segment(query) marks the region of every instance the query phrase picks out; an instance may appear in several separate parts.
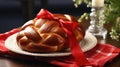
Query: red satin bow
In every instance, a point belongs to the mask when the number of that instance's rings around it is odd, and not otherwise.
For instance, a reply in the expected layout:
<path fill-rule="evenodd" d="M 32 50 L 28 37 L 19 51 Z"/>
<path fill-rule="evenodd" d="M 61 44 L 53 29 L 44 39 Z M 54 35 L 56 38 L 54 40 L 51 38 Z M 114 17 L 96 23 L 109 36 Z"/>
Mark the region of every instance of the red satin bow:
<path fill-rule="evenodd" d="M 59 22 L 66 33 L 67 33 L 69 41 L 69 46 L 71 50 L 72 54 L 72 55 L 74 58 L 76 62 L 79 66 L 83 66 L 87 64 L 89 64 L 89 63 L 81 49 L 78 42 L 76 38 L 74 37 L 73 32 L 78 26 L 79 25 L 75 22 L 73 22 L 65 21 L 60 18 L 54 17 L 54 15 L 48 11 L 44 9 L 40 9 L 42 10 L 37 14 L 36 18 L 39 18 L 37 19 L 42 18 L 51 19 L 59 21 Z"/>

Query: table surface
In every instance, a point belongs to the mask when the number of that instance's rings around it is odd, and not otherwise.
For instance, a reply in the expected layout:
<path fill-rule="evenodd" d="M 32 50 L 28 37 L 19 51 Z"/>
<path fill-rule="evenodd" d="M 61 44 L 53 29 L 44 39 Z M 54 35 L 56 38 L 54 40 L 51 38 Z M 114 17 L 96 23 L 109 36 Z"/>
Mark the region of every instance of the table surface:
<path fill-rule="evenodd" d="M 16 59 L 15 59 L 3 56 L 0 55 L 0 67 L 57 67 L 57 66 L 52 65 L 48 63 L 35 61 L 22 60 L 18 59 L 20 60 Z M 108 43 L 120 48 L 120 41 L 112 40 L 109 36 L 109 34 L 106 39 L 107 40 L 103 40 L 103 39 L 97 37 L 99 43 Z M 120 55 L 118 56 L 110 62 L 107 62 L 104 67 L 120 67 Z M 90 22 L 86 21 L 82 23 L 86 30 L 88 27 L 89 23 Z M 110 26 L 109 24 L 105 26 L 109 31 Z"/>

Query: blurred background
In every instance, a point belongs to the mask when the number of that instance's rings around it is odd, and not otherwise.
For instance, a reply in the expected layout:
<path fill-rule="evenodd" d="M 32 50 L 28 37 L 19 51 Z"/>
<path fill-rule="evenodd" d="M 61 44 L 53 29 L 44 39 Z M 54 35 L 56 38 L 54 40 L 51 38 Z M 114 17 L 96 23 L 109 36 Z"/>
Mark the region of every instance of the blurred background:
<path fill-rule="evenodd" d="M 90 12 L 90 9 L 85 6 L 87 5 L 83 4 L 81 5 L 77 8 L 76 9 L 72 0 L 0 0 L 0 24 L 1 22 L 0 27 L 0 33 L 3 33 L 8 31 L 14 28 L 20 27 L 21 26 L 27 21 L 31 19 L 35 19 L 34 18 L 38 12 L 39 12 L 41 8 L 44 8 L 48 10 L 53 13 L 57 13 L 70 14 L 74 16 L 77 16 L 78 17 L 85 12 Z"/>

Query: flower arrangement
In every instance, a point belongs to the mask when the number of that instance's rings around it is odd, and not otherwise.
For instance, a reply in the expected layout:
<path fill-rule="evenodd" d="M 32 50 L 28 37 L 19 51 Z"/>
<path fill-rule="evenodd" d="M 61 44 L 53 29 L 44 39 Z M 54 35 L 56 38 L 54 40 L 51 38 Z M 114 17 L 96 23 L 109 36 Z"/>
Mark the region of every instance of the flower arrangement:
<path fill-rule="evenodd" d="M 120 11 L 119 13 L 120 9 L 120 3 L 119 5 L 120 1 L 120 0 L 105 0 L 104 11 L 104 21 L 106 21 L 102 24 L 110 23 L 112 26 L 110 33 L 111 38 L 116 40 L 120 40 Z M 74 4 L 76 8 L 83 3 L 87 4 L 87 7 L 91 7 L 91 4 L 92 6 L 91 0 L 73 0 Z M 82 21 L 84 19 L 88 19 L 89 15 L 89 13 L 85 13 L 82 15 L 81 16 L 78 20 L 78 21 Z"/>

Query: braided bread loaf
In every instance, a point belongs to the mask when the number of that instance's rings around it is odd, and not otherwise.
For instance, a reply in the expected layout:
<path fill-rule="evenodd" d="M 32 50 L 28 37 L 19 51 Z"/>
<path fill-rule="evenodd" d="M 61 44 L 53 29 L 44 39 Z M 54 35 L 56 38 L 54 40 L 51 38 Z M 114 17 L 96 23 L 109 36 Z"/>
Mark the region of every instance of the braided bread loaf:
<path fill-rule="evenodd" d="M 31 20 L 27 22 L 21 27 L 21 31 L 17 34 L 17 39 L 16 37 L 17 43 L 21 49 L 31 52 L 51 52 L 62 51 L 68 48 L 69 47 L 68 38 L 67 34 L 66 33 L 63 29 L 58 22 L 59 21 L 54 20 L 46 19 L 39 18 L 41 19 L 34 18 L 36 19 Z M 84 29 L 81 28 L 83 27 L 79 24 L 78 28 L 74 31 L 74 34 L 77 40 L 80 41 L 84 38 Z M 60 18 L 65 21 L 75 21 L 76 23 L 76 19 L 73 16 L 61 14 L 52 14 L 56 17 Z"/>

